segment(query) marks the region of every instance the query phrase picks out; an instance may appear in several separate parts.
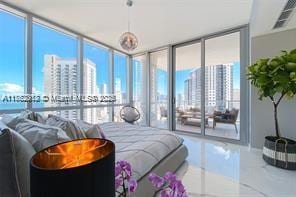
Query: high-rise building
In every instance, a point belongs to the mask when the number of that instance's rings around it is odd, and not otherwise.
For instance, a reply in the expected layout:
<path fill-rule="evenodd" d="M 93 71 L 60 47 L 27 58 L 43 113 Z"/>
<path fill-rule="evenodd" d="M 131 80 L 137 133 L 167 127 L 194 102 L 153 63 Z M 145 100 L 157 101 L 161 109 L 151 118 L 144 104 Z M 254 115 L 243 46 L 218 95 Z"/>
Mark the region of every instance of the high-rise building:
<path fill-rule="evenodd" d="M 122 97 L 121 84 L 121 80 L 120 78 L 116 78 L 115 80 L 115 84 L 114 86 L 115 88 L 114 91 L 115 89 L 114 93 L 115 91 L 116 101 L 118 103 L 122 103 Z"/>
<path fill-rule="evenodd" d="M 134 77 L 135 75 L 134 82 L 134 94 L 133 96 L 135 101 L 142 101 L 144 100 L 143 95 L 144 95 L 144 91 L 143 84 L 145 84 L 143 73 L 143 66 L 139 61 L 135 61 L 134 63 L 133 72 Z"/>
<path fill-rule="evenodd" d="M 69 59 L 61 58 L 56 55 L 44 55 L 44 94 L 50 96 L 71 96 L 75 97 L 78 96 L 79 90 L 80 81 L 79 74 L 79 68 L 77 65 L 77 59 Z M 83 86 L 85 96 L 97 94 L 96 79 L 96 65 L 89 60 L 85 60 L 83 68 L 84 68 L 84 88 Z M 80 109 L 75 109 L 73 110 L 64 110 L 57 112 L 59 115 L 68 119 L 80 119 Z M 49 102 L 45 103 L 45 107 L 73 106 L 80 104 L 76 101 L 71 101 L 67 103 L 55 102 Z M 95 117 L 96 109 L 92 108 L 85 111 L 84 118 L 86 121 L 93 122 L 93 120 L 91 120 Z"/>
<path fill-rule="evenodd" d="M 216 110 L 224 110 L 227 106 L 227 102 L 232 101 L 233 99 L 233 64 L 225 64 L 221 65 L 215 65 L 205 66 L 205 107 L 207 108 L 209 107 L 216 108 Z M 197 68 L 189 73 L 189 78 L 184 81 L 184 95 L 185 103 L 190 106 L 200 107 L 201 101 L 201 68 Z"/>

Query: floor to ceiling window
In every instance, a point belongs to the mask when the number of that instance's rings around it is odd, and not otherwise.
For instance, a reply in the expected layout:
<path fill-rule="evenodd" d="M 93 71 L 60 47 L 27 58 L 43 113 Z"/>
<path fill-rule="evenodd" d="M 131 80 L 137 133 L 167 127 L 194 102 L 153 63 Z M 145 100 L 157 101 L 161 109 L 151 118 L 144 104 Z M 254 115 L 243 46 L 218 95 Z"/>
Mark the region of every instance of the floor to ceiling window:
<path fill-rule="evenodd" d="M 147 109 L 146 111 L 147 101 L 147 79 L 146 75 L 147 71 L 146 60 L 146 55 L 140 55 L 142 56 L 137 56 L 133 58 L 133 69 L 132 67 L 133 75 L 133 104 L 139 111 L 141 115 L 141 116 L 138 122 L 142 125 L 146 125 L 147 123 L 146 117 Z"/>
<path fill-rule="evenodd" d="M 168 127 L 168 71 L 168 49 L 150 53 L 150 124 L 152 127 L 163 128 L 167 129 Z"/>
<path fill-rule="evenodd" d="M 205 42 L 205 112 L 205 116 L 210 122 L 208 126 L 205 130 L 205 134 L 208 135 L 233 139 L 239 139 L 240 129 L 240 52 L 240 32 L 237 32 L 225 35 L 208 39 Z"/>
<path fill-rule="evenodd" d="M 39 112 L 45 115 L 54 114 L 70 119 L 83 119 L 88 122 L 94 123 L 114 121 L 120 121 L 119 112 L 122 106 L 129 104 L 129 83 L 129 56 L 123 52 L 116 51 L 93 40 L 91 41 L 83 36 L 77 35 L 70 30 L 43 20 L 37 16 L 31 17 L 30 14 L 22 12 L 1 4 L 0 12 L 0 97 L 11 96 L 6 99 L 10 102 L 4 102 L 0 101 L 0 113 L 19 114 L 23 109 L 27 109 Z M 22 100 L 12 103 L 9 101 L 16 99 L 18 95 L 23 96 L 32 93 L 34 97 L 32 105 L 30 101 L 26 103 Z M 99 102 L 93 100 L 90 102 L 87 96 L 97 96 Z M 112 102 L 113 98 L 113 92 L 117 98 L 116 102 Z M 80 52 L 84 53 L 80 58 Z M 99 96 L 105 96 L 104 99 Z"/>
<path fill-rule="evenodd" d="M 110 93 L 109 67 L 109 49 L 105 48 L 94 43 L 89 41 L 84 41 L 84 48 L 83 46 L 84 51 L 83 70 L 84 74 L 83 75 L 84 86 L 83 88 L 85 96 L 98 96 L 98 102 L 90 102 L 84 104 L 86 105 L 103 105 L 110 104 L 105 102 L 101 102 L 103 97 Z M 105 122 L 111 121 L 111 109 L 107 107 L 91 107 L 84 110 L 83 119 L 88 122 L 92 123 Z"/>
<path fill-rule="evenodd" d="M 201 133 L 201 123 L 202 119 L 201 106 L 201 70 L 201 45 L 199 42 L 193 44 L 177 47 L 175 51 L 175 63 L 176 61 L 175 70 L 175 92 L 176 96 L 175 109 L 175 126 L 176 130 L 186 131 L 196 133 Z"/>
<path fill-rule="evenodd" d="M 128 98 L 128 84 L 129 86 L 128 82 L 128 70 L 129 72 L 128 65 L 128 59 L 126 55 L 116 52 L 115 51 L 113 60 L 114 62 L 114 72 L 113 76 L 114 92 L 115 97 L 116 95 L 116 100 L 115 104 L 121 104 L 121 106 L 127 105 L 129 101 Z M 119 122 L 119 121 L 123 121 L 120 117 L 120 111 L 122 107 L 114 107 L 114 121 Z"/>
<path fill-rule="evenodd" d="M 0 109 L 6 110 L 7 109 L 18 109 L 25 108 L 25 104 L 17 101 L 16 96 L 22 96 L 25 92 L 25 78 L 24 80 L 25 72 L 25 33 L 26 25 L 25 18 L 21 16 L 10 13 L 0 9 L 0 100 Z"/>
<path fill-rule="evenodd" d="M 80 70 L 77 59 L 77 50 L 78 42 L 77 38 L 73 36 L 49 27 L 36 21 L 33 24 L 33 51 L 32 55 L 33 63 L 33 88 L 32 92 L 36 95 L 44 95 L 58 99 L 58 96 L 77 96 L 80 92 Z M 57 102 L 52 99 L 48 102 L 33 102 L 33 108 L 75 106 L 80 104 L 76 101 L 64 102 Z M 80 119 L 78 109 L 76 110 L 64 110 L 57 113 L 63 117 L 73 119 Z"/>

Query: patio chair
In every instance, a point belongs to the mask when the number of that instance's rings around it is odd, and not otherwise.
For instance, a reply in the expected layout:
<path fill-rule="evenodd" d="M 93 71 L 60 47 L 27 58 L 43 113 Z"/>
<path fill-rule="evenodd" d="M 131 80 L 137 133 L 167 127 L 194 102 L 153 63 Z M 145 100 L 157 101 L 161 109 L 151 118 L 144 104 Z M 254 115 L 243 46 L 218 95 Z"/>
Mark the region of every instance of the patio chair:
<path fill-rule="evenodd" d="M 236 133 L 238 133 L 238 131 L 236 123 L 238 117 L 239 111 L 239 109 L 236 109 L 234 108 L 230 111 L 226 110 L 226 112 L 225 113 L 219 112 L 214 112 L 213 121 L 213 129 L 215 129 L 216 125 L 216 123 L 233 124 L 235 127 Z"/>
<path fill-rule="evenodd" d="M 125 105 L 127 106 L 122 107 L 120 111 L 120 115 L 121 119 L 123 119 L 125 122 L 133 124 L 134 123 L 140 119 L 140 112 L 134 107 L 129 105 Z"/>

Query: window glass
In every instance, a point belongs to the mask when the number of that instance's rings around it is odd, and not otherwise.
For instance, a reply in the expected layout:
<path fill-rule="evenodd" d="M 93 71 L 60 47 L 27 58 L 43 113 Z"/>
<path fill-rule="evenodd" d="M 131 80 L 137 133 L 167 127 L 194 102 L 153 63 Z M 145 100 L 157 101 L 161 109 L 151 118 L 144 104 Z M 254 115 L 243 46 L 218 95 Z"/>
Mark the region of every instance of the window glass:
<path fill-rule="evenodd" d="M 150 81 L 151 86 L 150 89 L 151 93 L 150 97 L 151 101 L 150 106 L 151 110 L 150 111 L 150 121 L 151 126 L 159 128 L 168 128 L 168 60 L 167 62 L 168 55 L 167 57 L 168 52 L 167 50 L 163 50 L 157 52 L 151 53 L 150 58 L 151 67 L 150 74 L 151 72 Z"/>
<path fill-rule="evenodd" d="M 33 24 L 33 93 L 39 95 L 45 95 L 56 99 L 61 95 L 61 101 L 68 96 L 69 98 L 73 97 L 74 99 L 79 94 L 80 86 L 80 69 L 77 63 L 77 39 L 74 37 L 45 26 L 35 22 Z M 68 102 L 61 102 L 50 99 L 49 102 L 37 102 L 33 103 L 33 107 L 39 108 L 42 107 L 51 107 L 68 106 L 79 105 L 79 102 L 75 99 Z"/>
<path fill-rule="evenodd" d="M 205 103 L 206 119 L 208 116 L 209 125 L 206 129 L 205 134 L 208 135 L 240 140 L 239 132 L 240 124 L 240 32 L 234 33 L 209 39 L 205 41 Z"/>
<path fill-rule="evenodd" d="M 139 111 L 141 115 L 141 116 L 138 122 L 139 123 L 143 125 L 146 125 L 146 91 L 147 93 L 146 86 L 146 78 L 145 74 L 146 70 L 146 56 L 144 55 L 142 56 L 138 56 L 133 58 L 133 101 L 134 107 L 136 107 Z"/>
<path fill-rule="evenodd" d="M 99 108 L 88 108 L 84 109 L 84 121 L 94 124 L 106 122 L 111 122 L 112 120 L 112 112 L 111 114 L 112 107 L 101 107 Z"/>
<path fill-rule="evenodd" d="M 24 108 L 25 104 L 22 102 L 18 102 L 19 99 L 12 96 L 20 96 L 24 94 L 25 78 L 24 80 L 25 72 L 25 29 L 26 27 L 24 18 L 4 11 L 0 9 L 0 110 L 11 109 L 15 109 Z"/>
<path fill-rule="evenodd" d="M 99 104 L 109 104 L 106 102 L 100 102 L 102 97 L 100 96 L 105 96 L 110 93 L 109 92 L 110 88 L 109 73 L 109 50 L 104 48 L 88 42 L 84 42 L 84 79 L 83 77 L 84 83 L 84 95 L 87 96 L 91 95 L 96 96 L 99 98 L 98 102 L 88 102 L 87 104 L 89 105 L 94 104 L 98 105 Z"/>
<path fill-rule="evenodd" d="M 114 93 L 116 97 L 116 102 L 114 103 L 121 104 L 128 103 L 127 86 L 127 71 L 128 73 L 127 64 L 127 56 L 117 53 L 115 53 L 114 56 Z"/>

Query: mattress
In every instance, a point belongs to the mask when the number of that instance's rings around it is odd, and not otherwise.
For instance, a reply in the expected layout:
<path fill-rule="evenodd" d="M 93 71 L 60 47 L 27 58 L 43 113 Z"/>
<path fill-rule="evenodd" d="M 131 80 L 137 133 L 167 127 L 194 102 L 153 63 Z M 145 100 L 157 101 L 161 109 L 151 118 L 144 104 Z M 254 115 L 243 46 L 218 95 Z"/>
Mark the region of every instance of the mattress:
<path fill-rule="evenodd" d="M 116 160 L 126 160 L 132 165 L 134 177 L 139 180 L 149 172 L 150 172 L 152 168 L 156 166 L 165 158 L 171 153 L 181 146 L 183 142 L 183 139 L 169 131 L 148 127 L 139 126 L 126 123 L 119 123 L 112 122 L 100 124 L 100 126 L 104 132 L 107 138 L 111 140 L 115 143 L 116 147 Z"/>

